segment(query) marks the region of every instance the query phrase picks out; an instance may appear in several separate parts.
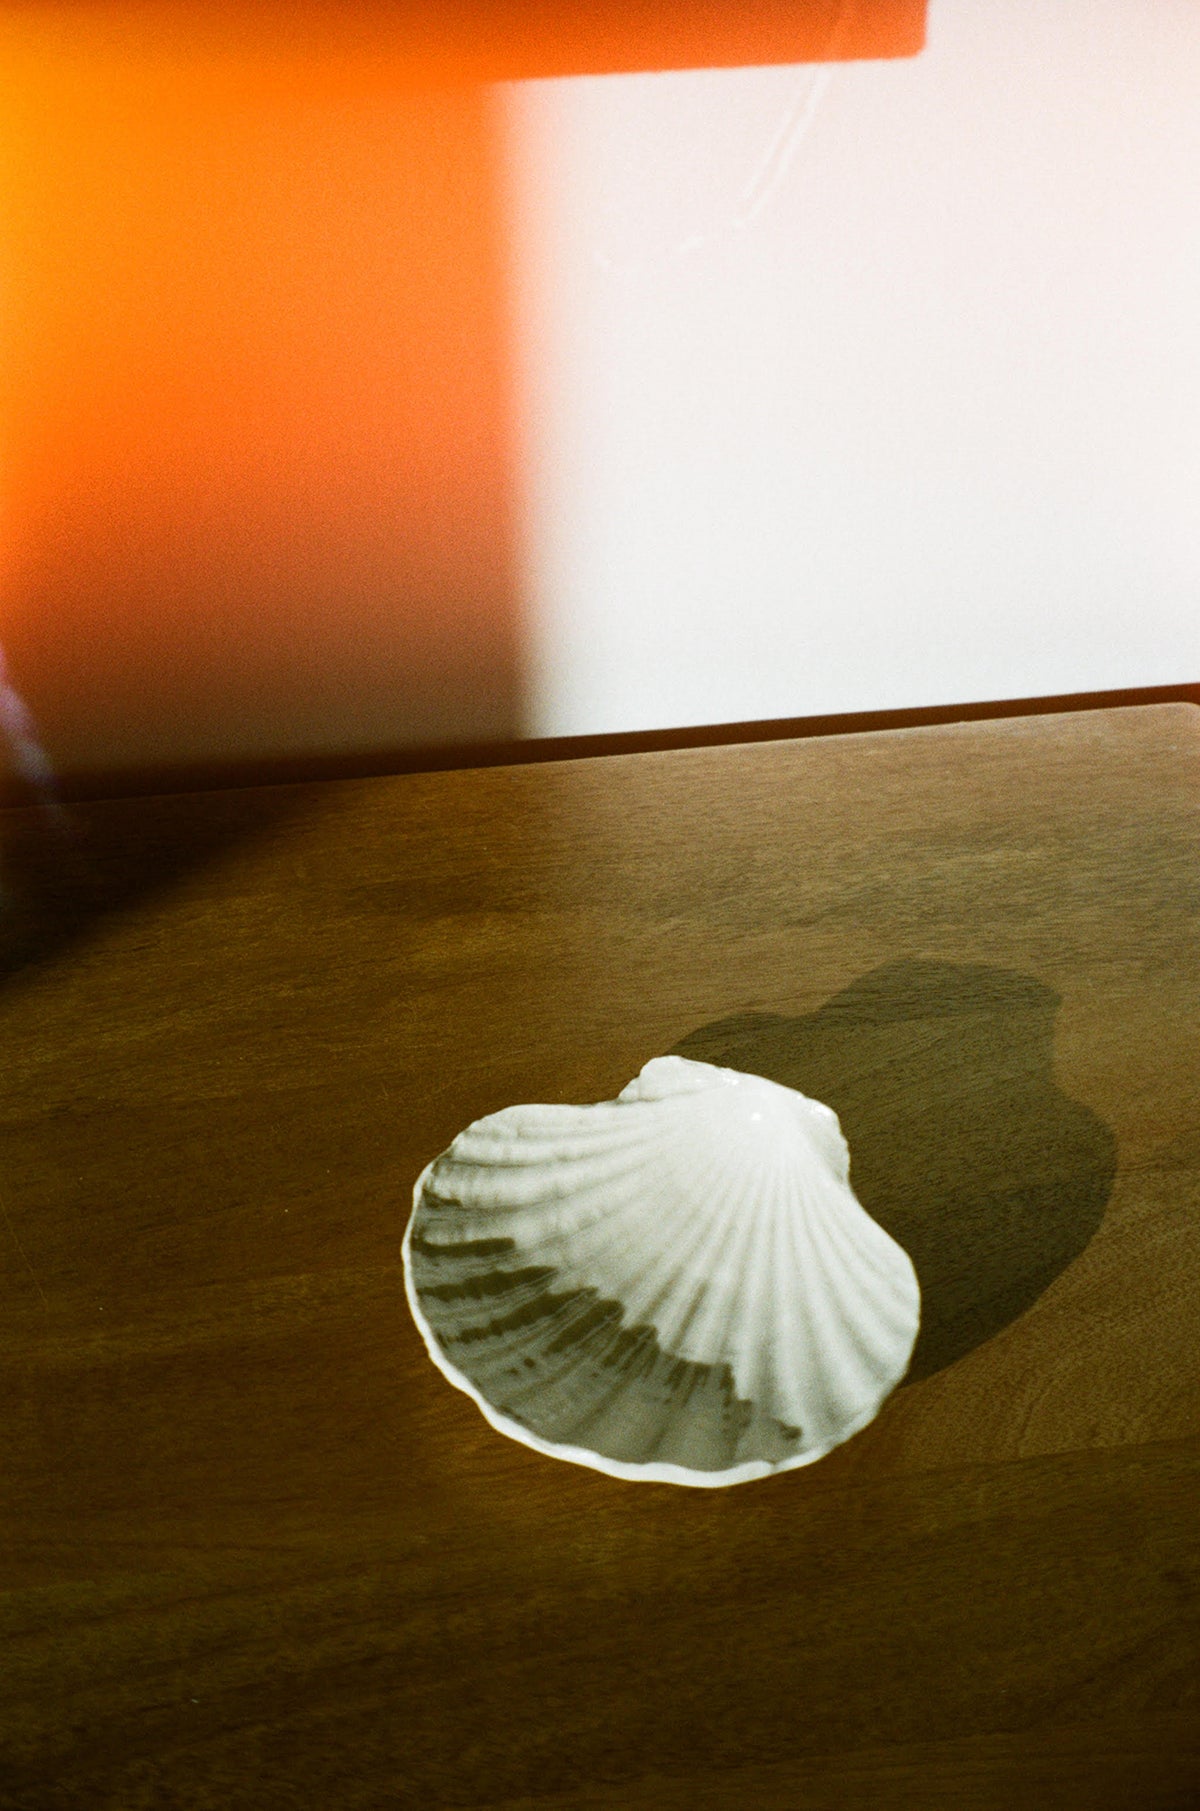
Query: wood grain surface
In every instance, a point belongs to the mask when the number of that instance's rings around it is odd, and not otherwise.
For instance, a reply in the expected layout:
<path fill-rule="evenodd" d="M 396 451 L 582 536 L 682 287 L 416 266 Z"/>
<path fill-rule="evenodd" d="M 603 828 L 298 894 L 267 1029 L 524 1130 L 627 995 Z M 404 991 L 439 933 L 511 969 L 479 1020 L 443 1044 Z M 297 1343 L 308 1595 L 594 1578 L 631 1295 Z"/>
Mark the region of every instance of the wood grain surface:
<path fill-rule="evenodd" d="M 275 1811 L 457 1806 L 532 1811 L 1067 1807 L 1183 1809 L 1200 1805 L 1200 873 L 1200 711 L 1169 705 L 902 732 L 76 806 L 71 848 L 52 849 L 31 813 L 7 813 L 0 1131 L 1 1580 L 0 1805 L 7 1811 Z M 844 1118 L 860 1197 L 913 1251 L 927 1312 L 912 1375 L 869 1428 L 817 1466 L 720 1492 L 628 1483 L 545 1458 L 496 1434 L 429 1363 L 403 1300 L 399 1246 L 416 1174 L 469 1120 L 515 1101 L 611 1098 L 651 1056 L 678 1048 L 821 1090 Z"/>

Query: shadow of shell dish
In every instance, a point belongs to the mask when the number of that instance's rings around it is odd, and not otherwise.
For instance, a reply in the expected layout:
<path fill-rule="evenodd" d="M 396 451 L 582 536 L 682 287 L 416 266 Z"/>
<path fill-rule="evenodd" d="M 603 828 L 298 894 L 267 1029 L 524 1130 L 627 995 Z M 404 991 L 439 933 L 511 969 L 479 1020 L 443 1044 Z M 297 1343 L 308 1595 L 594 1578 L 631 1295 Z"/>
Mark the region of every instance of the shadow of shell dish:
<path fill-rule="evenodd" d="M 861 1207 L 850 1189 L 848 1148 L 831 1108 L 763 1078 L 677 1057 L 652 1059 L 615 1100 L 591 1105 L 517 1105 L 475 1121 L 419 1176 L 403 1252 L 408 1302 L 433 1360 L 451 1382 L 472 1397 L 494 1428 L 541 1452 L 624 1478 L 715 1488 L 812 1463 L 872 1420 L 907 1368 L 920 1321 L 919 1287 L 909 1257 Z"/>

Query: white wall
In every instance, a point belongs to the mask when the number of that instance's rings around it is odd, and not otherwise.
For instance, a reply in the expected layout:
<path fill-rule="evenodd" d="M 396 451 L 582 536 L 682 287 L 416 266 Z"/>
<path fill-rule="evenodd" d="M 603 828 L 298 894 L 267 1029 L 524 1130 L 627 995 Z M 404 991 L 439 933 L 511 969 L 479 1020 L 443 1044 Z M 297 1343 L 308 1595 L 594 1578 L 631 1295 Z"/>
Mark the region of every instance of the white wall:
<path fill-rule="evenodd" d="M 512 189 L 524 445 L 524 559 L 530 642 L 527 734 L 573 734 L 1175 683 L 1197 677 L 1200 609 L 1200 6 L 1180 0 L 931 0 L 927 50 L 900 62 L 563 79 L 503 89 Z"/>

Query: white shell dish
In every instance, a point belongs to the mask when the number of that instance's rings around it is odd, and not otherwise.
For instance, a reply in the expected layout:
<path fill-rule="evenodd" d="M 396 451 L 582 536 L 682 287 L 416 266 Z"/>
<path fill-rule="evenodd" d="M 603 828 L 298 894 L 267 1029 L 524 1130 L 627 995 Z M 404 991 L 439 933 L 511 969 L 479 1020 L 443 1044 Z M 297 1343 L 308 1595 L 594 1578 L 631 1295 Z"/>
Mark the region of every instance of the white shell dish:
<path fill-rule="evenodd" d="M 510 1107 L 472 1123 L 419 1177 L 402 1253 L 409 1304 L 433 1360 L 500 1431 L 540 1451 L 624 1478 L 711 1487 L 741 1482 L 813 1462 L 871 1421 L 908 1366 L 921 1315 L 918 1283 L 909 1257 L 860 1206 L 850 1189 L 848 1149 L 831 1108 L 763 1078 L 677 1057 L 652 1059 L 616 1100 L 587 1106 L 527 1105 Z"/>

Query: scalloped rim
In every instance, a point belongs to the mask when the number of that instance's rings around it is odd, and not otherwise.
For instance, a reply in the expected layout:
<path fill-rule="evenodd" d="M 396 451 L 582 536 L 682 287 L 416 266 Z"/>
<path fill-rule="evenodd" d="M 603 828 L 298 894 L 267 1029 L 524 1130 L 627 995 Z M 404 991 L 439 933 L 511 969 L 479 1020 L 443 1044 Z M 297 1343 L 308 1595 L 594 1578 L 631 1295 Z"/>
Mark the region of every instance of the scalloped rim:
<path fill-rule="evenodd" d="M 874 1420 L 895 1387 L 887 1391 L 835 1441 L 782 1462 L 752 1461 L 718 1472 L 699 1472 L 668 1463 L 633 1463 L 609 1459 L 586 1448 L 549 1442 L 498 1410 L 446 1356 L 421 1308 L 412 1269 L 410 1244 L 425 1184 L 438 1158 L 424 1167 L 413 1188 L 413 1208 L 404 1234 L 401 1251 L 406 1295 L 410 1310 L 432 1362 L 448 1381 L 472 1400 L 494 1430 L 547 1457 L 580 1465 L 615 1478 L 628 1481 L 679 1485 L 696 1488 L 718 1488 L 754 1481 L 815 1463 L 846 1442 Z"/>

